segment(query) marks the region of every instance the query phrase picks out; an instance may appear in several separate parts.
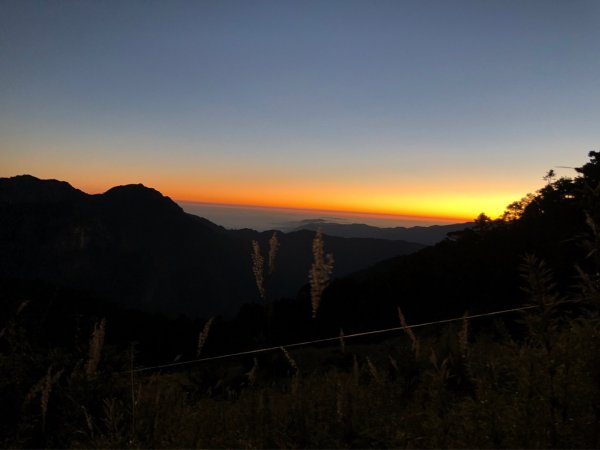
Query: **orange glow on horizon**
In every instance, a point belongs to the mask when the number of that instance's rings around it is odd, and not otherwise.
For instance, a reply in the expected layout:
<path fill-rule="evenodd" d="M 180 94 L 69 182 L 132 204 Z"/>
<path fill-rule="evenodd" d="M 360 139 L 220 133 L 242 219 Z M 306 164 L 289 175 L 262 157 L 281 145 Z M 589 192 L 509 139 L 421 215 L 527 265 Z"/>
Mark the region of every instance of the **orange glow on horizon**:
<path fill-rule="evenodd" d="M 291 183 L 279 190 L 270 185 L 260 186 L 254 185 L 230 187 L 222 186 L 217 187 L 205 186 L 201 191 L 189 189 L 163 189 L 163 193 L 175 200 L 248 207 L 285 208 L 300 210 L 314 210 L 421 218 L 460 222 L 472 220 L 483 212 L 493 218 L 500 216 L 504 211 L 506 206 L 524 195 L 518 188 L 509 191 L 487 188 L 444 189 L 437 187 L 420 188 L 412 186 L 401 189 L 383 189 L 379 186 L 373 186 L 370 190 L 357 186 L 315 186 L 311 188 Z"/>
<path fill-rule="evenodd" d="M 488 192 L 484 191 L 474 193 L 458 192 L 442 192 L 434 190 L 419 192 L 410 192 L 404 195 L 396 195 L 374 191 L 369 192 L 357 189 L 345 189 L 341 187 L 323 192 L 319 188 L 312 191 L 296 189 L 292 186 L 286 190 L 275 191 L 251 188 L 231 190 L 220 187 L 202 188 L 203 194 L 195 194 L 191 189 L 169 188 L 161 183 L 142 183 L 149 187 L 152 187 L 175 201 L 204 203 L 218 206 L 235 207 L 251 207 L 320 211 L 352 214 L 426 219 L 447 222 L 469 222 L 483 212 L 493 218 L 500 216 L 507 205 L 523 196 L 522 194 Z M 107 191 L 96 187 L 86 192 L 101 193 Z"/>
<path fill-rule="evenodd" d="M 287 210 L 304 212 L 309 213 L 333 213 L 337 215 L 344 216 L 387 219 L 396 219 L 421 220 L 447 222 L 462 222 L 471 221 L 473 217 L 435 216 L 425 215 L 404 214 L 393 212 L 389 212 L 347 209 L 342 210 L 338 209 L 322 208 L 318 208 L 307 206 L 294 206 L 286 205 L 286 206 L 266 204 L 249 204 L 231 203 L 215 202 L 181 199 L 172 199 L 179 203 L 194 203 L 213 207 L 232 208 L 238 208 L 264 210 Z"/>
<path fill-rule="evenodd" d="M 102 193 L 114 186 L 137 183 L 153 188 L 174 200 L 244 207 L 258 207 L 332 212 L 359 215 L 371 215 L 422 219 L 444 222 L 463 222 L 472 220 L 483 212 L 493 218 L 500 216 L 508 204 L 523 197 L 527 193 L 535 190 L 522 184 L 508 185 L 482 180 L 465 179 L 451 183 L 447 180 L 426 184 L 425 180 L 371 180 L 365 184 L 345 179 L 307 180 L 291 177 L 287 180 L 280 177 L 273 179 L 265 177 L 221 177 L 217 175 L 201 177 L 191 177 L 184 175 L 178 178 L 168 173 L 152 174 L 128 173 L 124 170 L 108 172 L 102 179 L 90 173 L 85 177 L 80 173 L 76 178 L 58 175 L 57 179 L 66 179 L 75 187 L 89 193 Z"/>
<path fill-rule="evenodd" d="M 355 195 L 311 197 L 307 198 L 290 196 L 284 201 L 278 196 L 273 199 L 257 196 L 247 195 L 239 195 L 195 196 L 176 193 L 168 196 L 177 201 L 188 202 L 195 202 L 227 207 L 269 208 L 303 210 L 355 214 L 356 215 L 397 217 L 460 222 L 471 221 L 482 212 L 493 218 L 500 216 L 508 204 L 520 197 L 507 195 L 492 196 L 483 194 L 477 196 L 459 195 L 430 195 L 400 198 L 395 198 L 391 196 L 365 196 L 359 199 Z"/>

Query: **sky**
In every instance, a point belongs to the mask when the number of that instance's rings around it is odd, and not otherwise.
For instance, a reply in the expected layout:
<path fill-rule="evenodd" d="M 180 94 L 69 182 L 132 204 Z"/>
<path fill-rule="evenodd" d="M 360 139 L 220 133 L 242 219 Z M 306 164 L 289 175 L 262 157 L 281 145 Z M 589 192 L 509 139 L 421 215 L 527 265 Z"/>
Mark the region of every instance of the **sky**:
<path fill-rule="evenodd" d="M 505 206 L 542 186 L 544 173 L 555 166 L 581 166 L 600 143 L 600 1 L 388 0 L 166 1 L 67 1 L 1 0 L 0 5 L 0 177 L 24 174 L 64 180 L 87 193 L 101 193 L 115 185 L 142 183 L 186 204 L 193 202 L 394 215 L 437 223 L 473 218 L 481 212 L 499 216 Z M 572 176 L 572 170 L 558 168 L 558 175 Z"/>

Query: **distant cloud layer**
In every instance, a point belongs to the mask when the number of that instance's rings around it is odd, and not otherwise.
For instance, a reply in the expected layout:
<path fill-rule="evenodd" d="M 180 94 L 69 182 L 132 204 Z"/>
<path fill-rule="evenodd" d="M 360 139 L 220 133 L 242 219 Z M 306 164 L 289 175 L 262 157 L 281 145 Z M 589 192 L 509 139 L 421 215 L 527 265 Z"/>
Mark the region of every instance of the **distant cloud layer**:
<path fill-rule="evenodd" d="M 304 210 L 300 209 L 252 207 L 225 205 L 215 205 L 197 202 L 184 202 L 180 201 L 179 204 L 186 212 L 206 218 L 226 228 L 236 229 L 249 228 L 261 231 L 272 229 L 285 230 L 296 229 L 304 224 L 317 222 L 330 223 L 361 223 L 384 227 L 444 224 L 454 222 L 449 220 L 417 218 L 343 212 L 344 216 L 319 215 L 319 211 Z"/>

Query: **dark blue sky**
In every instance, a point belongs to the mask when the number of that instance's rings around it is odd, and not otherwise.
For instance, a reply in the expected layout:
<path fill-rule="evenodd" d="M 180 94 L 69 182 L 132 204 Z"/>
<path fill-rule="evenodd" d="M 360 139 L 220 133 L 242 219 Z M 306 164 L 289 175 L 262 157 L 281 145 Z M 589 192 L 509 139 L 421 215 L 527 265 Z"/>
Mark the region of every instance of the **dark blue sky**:
<path fill-rule="evenodd" d="M 45 177 L 64 178 L 87 190 L 102 190 L 116 183 L 139 182 L 155 186 L 173 197 L 209 201 L 366 210 L 435 215 L 434 201 L 440 199 L 439 214 L 471 214 L 472 210 L 495 210 L 539 185 L 542 174 L 554 165 L 580 165 L 600 141 L 600 2 L 596 1 L 257 1 L 1 1 L 0 6 L 0 159 L 3 176 L 26 172 Z"/>

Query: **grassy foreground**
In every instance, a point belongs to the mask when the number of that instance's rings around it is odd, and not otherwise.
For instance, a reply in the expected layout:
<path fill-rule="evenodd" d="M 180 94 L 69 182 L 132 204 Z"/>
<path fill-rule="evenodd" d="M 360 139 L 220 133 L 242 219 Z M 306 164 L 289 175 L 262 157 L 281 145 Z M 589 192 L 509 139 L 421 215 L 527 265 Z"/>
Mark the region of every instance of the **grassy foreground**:
<path fill-rule="evenodd" d="M 147 448 L 198 447 L 202 448 L 479 447 L 598 447 L 600 443 L 600 363 L 596 355 L 599 344 L 598 285 L 581 280 L 577 296 L 561 297 L 554 293 L 549 273 L 542 263 L 531 257 L 523 274 L 529 279 L 533 307 L 504 322 L 498 319 L 478 324 L 476 319 L 432 328 L 417 335 L 412 333 L 375 344 L 352 344 L 349 340 L 334 347 L 270 353 L 251 358 L 201 365 L 179 371 L 126 373 L 135 354 L 102 347 L 103 324 L 96 325 L 87 348 L 59 349 L 39 354 L 16 315 L 2 333 L 9 344 L 0 356 L 0 391 L 3 401 L 0 447 Z"/>

